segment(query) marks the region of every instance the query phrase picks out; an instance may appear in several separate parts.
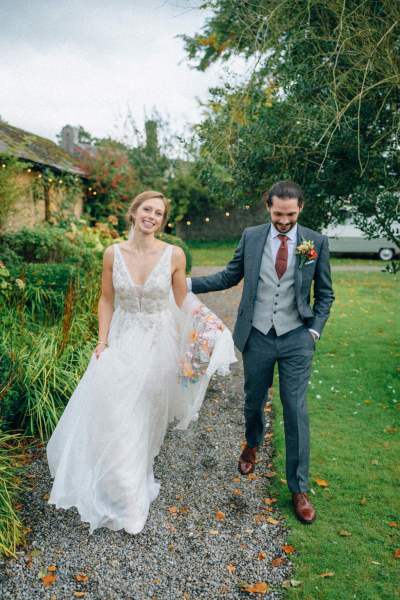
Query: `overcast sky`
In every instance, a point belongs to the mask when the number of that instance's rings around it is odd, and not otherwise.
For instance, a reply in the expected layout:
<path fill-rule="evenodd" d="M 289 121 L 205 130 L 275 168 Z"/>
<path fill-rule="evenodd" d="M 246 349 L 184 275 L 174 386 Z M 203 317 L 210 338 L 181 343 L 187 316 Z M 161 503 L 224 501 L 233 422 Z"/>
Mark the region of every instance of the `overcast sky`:
<path fill-rule="evenodd" d="M 81 125 L 97 137 L 111 135 L 129 106 L 138 125 L 142 125 L 144 112 L 150 113 L 155 106 L 163 115 L 169 115 L 173 128 L 179 130 L 185 121 L 196 122 L 202 114 L 195 97 L 206 100 L 208 87 L 219 83 L 223 67 L 215 66 L 204 74 L 189 68 L 183 48 L 183 42 L 175 36 L 182 33 L 191 34 L 199 30 L 206 16 L 206 12 L 191 8 L 201 3 L 196 0 L 0 0 L 0 116 L 11 124 L 37 134 L 54 139 L 64 124 Z"/>

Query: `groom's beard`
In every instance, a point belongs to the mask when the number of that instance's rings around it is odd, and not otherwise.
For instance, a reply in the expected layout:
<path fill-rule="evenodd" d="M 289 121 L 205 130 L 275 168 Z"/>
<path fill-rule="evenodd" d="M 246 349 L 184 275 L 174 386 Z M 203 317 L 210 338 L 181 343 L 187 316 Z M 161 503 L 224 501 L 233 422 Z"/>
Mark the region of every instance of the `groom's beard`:
<path fill-rule="evenodd" d="M 275 228 L 280 232 L 283 233 L 288 233 L 296 224 L 297 223 L 292 223 L 285 225 L 281 225 L 278 223 L 274 223 Z"/>

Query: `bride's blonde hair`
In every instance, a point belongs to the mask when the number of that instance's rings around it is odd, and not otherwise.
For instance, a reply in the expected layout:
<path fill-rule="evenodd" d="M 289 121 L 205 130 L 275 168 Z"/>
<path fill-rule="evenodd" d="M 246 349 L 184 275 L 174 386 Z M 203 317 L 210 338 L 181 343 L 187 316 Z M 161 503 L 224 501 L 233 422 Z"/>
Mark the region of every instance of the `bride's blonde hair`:
<path fill-rule="evenodd" d="M 170 208 L 170 200 L 168 199 L 160 192 L 152 190 L 146 190 L 135 197 L 132 202 L 128 210 L 127 215 L 127 220 L 129 224 L 133 225 L 135 221 L 134 214 L 141 204 L 142 204 L 147 200 L 155 198 L 162 200 L 164 205 L 165 209 L 162 221 L 161 230 L 162 230 L 167 222 L 169 214 Z"/>

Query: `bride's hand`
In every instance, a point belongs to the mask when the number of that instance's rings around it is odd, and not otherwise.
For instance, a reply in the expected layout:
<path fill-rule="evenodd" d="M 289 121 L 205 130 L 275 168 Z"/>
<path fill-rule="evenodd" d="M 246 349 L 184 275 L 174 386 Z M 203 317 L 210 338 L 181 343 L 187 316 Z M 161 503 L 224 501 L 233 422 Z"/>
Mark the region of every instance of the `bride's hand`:
<path fill-rule="evenodd" d="M 105 344 L 102 344 L 98 343 L 94 351 L 94 355 L 96 356 L 96 359 L 99 359 L 101 353 L 105 350 L 106 346 Z"/>

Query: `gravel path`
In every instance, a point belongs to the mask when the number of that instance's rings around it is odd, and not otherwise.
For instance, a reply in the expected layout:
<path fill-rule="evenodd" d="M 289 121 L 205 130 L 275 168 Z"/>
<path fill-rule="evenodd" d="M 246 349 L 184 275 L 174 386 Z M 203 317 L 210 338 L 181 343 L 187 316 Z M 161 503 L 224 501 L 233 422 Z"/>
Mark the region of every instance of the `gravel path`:
<path fill-rule="evenodd" d="M 251 597 L 240 589 L 243 583 L 267 582 L 270 587 L 264 598 L 271 600 L 281 598 L 282 582 L 290 577 L 291 565 L 282 550 L 286 535 L 285 526 L 276 510 L 262 500 L 271 496 L 268 490 L 271 473 L 271 447 L 267 442 L 261 454 L 255 478 L 241 477 L 237 471 L 237 459 L 243 437 L 242 392 L 242 366 L 238 362 L 229 378 L 217 377 L 212 381 L 199 419 L 187 432 L 169 431 L 155 467 L 156 476 L 161 482 L 161 493 L 153 504 L 145 529 L 137 536 L 105 529 L 96 530 L 92 536 L 88 536 L 88 525 L 81 523 L 76 509 L 58 511 L 45 500 L 50 488 L 50 480 L 43 449 L 39 449 L 31 466 L 32 490 L 24 495 L 22 514 L 24 521 L 31 529 L 28 548 L 18 553 L 18 558 L 5 560 L 0 567 L 0 596 L 2 600 L 30 600 L 34 599 L 65 600 L 81 596 L 88 600 L 157 600 L 238 599 Z M 209 294 L 202 299 L 232 328 L 238 301 L 239 287 L 216 294 Z M 45 589 L 41 579 L 51 564 L 56 566 L 56 581 Z M 281 566 L 273 566 L 271 560 L 282 556 Z M 75 579 L 80 573 L 84 575 L 79 582 Z"/>

